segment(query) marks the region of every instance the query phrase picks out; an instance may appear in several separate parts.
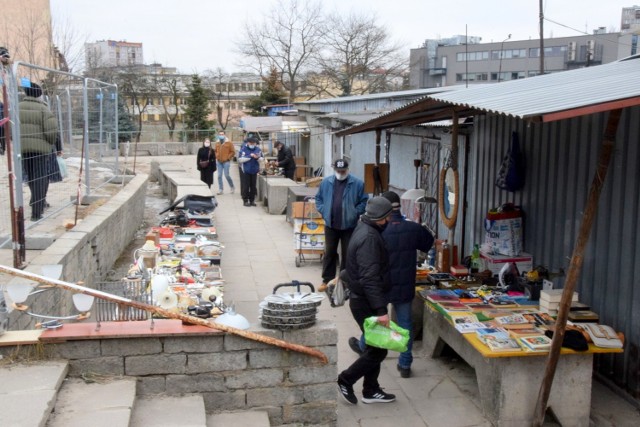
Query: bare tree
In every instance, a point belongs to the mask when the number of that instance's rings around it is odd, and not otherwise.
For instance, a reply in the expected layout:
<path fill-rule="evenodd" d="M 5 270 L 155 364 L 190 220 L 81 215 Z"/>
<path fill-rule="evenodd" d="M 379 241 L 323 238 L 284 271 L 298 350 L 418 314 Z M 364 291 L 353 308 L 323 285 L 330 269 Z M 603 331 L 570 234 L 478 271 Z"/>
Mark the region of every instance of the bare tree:
<path fill-rule="evenodd" d="M 330 26 L 325 36 L 327 40 L 324 51 L 317 58 L 320 65 L 321 75 L 330 82 L 330 86 L 340 90 L 342 96 L 382 92 L 402 86 L 402 78 L 407 69 L 408 64 L 402 53 L 403 46 L 392 42 L 386 29 L 378 24 L 375 14 L 359 14 L 351 13 L 344 16 L 334 12 L 329 18 Z"/>
<path fill-rule="evenodd" d="M 156 93 L 160 99 L 164 114 L 165 122 L 168 128 L 170 140 L 173 140 L 177 119 L 181 111 L 178 103 L 180 99 L 186 95 L 186 85 L 181 76 L 175 75 L 154 75 L 150 77 L 150 90 Z"/>
<path fill-rule="evenodd" d="M 130 113 L 137 118 L 138 124 L 136 135 L 136 142 L 140 141 L 142 126 L 142 117 L 148 106 L 150 97 L 152 94 L 152 87 L 144 76 L 133 68 L 129 68 L 121 72 L 115 76 L 120 92 L 129 102 L 127 105 Z"/>
<path fill-rule="evenodd" d="M 83 69 L 85 64 L 84 45 L 88 39 L 88 35 L 78 32 L 69 19 L 65 17 L 59 17 L 53 21 L 53 40 L 56 51 L 58 55 L 57 63 L 62 71 L 76 72 Z"/>
<path fill-rule="evenodd" d="M 243 64 L 264 75 L 274 67 L 280 74 L 281 82 L 288 92 L 290 101 L 296 100 L 296 81 L 307 71 L 311 69 L 312 62 L 323 47 L 325 32 L 325 24 L 323 16 L 321 3 L 316 0 L 311 1 L 293 0 L 279 0 L 262 22 L 258 23 L 247 21 L 244 26 L 244 39 L 237 43 L 240 53 L 248 58 L 250 62 Z"/>
<path fill-rule="evenodd" d="M 226 129 L 233 116 L 231 109 L 231 99 L 230 92 L 231 76 L 219 67 L 213 71 L 210 70 L 206 72 L 203 81 L 204 85 L 206 85 L 212 97 L 215 116 L 218 124 L 222 130 Z"/>

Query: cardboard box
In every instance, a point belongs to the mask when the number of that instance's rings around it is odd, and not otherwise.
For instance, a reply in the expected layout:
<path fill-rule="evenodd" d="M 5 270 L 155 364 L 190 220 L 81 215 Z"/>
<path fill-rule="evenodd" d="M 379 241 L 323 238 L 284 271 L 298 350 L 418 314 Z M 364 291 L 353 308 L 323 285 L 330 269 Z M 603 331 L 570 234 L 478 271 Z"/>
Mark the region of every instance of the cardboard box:
<path fill-rule="evenodd" d="M 316 208 L 315 201 L 310 201 L 306 202 L 292 202 L 292 218 L 306 218 L 321 219 L 321 215 Z"/>
<path fill-rule="evenodd" d="M 532 255 L 524 252 L 517 256 L 511 256 L 492 254 L 488 254 L 481 251 L 481 259 L 483 259 L 487 269 L 489 269 L 494 275 L 498 274 L 503 266 L 507 263 L 515 263 L 520 274 L 524 272 L 532 271 L 533 267 L 533 260 Z"/>
<path fill-rule="evenodd" d="M 293 227 L 294 233 L 305 234 L 320 234 L 324 235 L 324 220 L 320 219 L 307 219 L 295 218 L 293 221 Z"/>

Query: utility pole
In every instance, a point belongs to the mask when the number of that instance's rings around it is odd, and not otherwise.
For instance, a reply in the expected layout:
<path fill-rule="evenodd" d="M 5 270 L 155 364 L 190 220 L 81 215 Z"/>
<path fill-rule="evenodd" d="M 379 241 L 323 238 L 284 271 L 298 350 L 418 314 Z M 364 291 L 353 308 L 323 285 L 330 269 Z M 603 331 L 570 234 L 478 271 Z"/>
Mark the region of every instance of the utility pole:
<path fill-rule="evenodd" d="M 540 75 L 544 74 L 544 42 L 543 23 L 544 19 L 543 8 L 543 0 L 539 0 L 539 25 L 540 33 L 539 37 L 540 39 L 540 52 L 539 59 L 540 57 L 539 71 Z"/>

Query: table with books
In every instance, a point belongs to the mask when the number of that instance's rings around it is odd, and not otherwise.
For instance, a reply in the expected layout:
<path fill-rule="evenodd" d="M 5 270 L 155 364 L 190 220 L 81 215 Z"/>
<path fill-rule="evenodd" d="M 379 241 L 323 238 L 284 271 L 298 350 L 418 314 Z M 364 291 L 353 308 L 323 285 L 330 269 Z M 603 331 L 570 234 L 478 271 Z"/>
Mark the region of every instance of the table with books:
<path fill-rule="evenodd" d="M 423 321 L 423 346 L 431 357 L 439 357 L 447 344 L 475 370 L 482 408 L 486 417 L 495 425 L 528 426 L 532 421 L 537 397 L 545 370 L 550 340 L 544 333 L 545 328 L 551 329 L 555 319 L 547 313 L 539 311 L 539 303 L 501 295 L 478 294 L 467 290 L 431 289 L 426 287 L 418 290 L 419 297 L 424 300 Z M 613 336 L 603 344 L 612 347 L 600 347 L 585 341 L 585 351 L 576 351 L 563 347 L 558 362 L 549 400 L 549 405 L 563 426 L 580 426 L 589 424 L 593 355 L 597 353 L 618 353 L 623 351 L 621 342 Z M 611 328 L 608 333 L 603 329 L 608 327 L 597 325 L 606 334 L 616 335 Z"/>

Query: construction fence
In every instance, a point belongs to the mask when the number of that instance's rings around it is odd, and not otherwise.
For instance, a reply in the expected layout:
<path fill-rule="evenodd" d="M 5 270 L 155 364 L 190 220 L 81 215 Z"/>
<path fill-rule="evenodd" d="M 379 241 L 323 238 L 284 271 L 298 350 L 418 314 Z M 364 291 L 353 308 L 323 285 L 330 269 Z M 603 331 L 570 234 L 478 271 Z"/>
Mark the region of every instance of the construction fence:
<path fill-rule="evenodd" d="M 118 113 L 118 93 L 116 85 L 74 74 L 30 64 L 17 62 L 9 65 L 1 65 L 2 109 L 4 121 L 0 151 L 0 247 L 6 248 L 10 244 L 14 251 L 19 251 L 19 256 L 14 255 L 14 264 L 24 262 L 24 249 L 25 231 L 49 220 L 62 210 L 91 195 L 96 194 L 125 172 L 119 168 Z"/>

